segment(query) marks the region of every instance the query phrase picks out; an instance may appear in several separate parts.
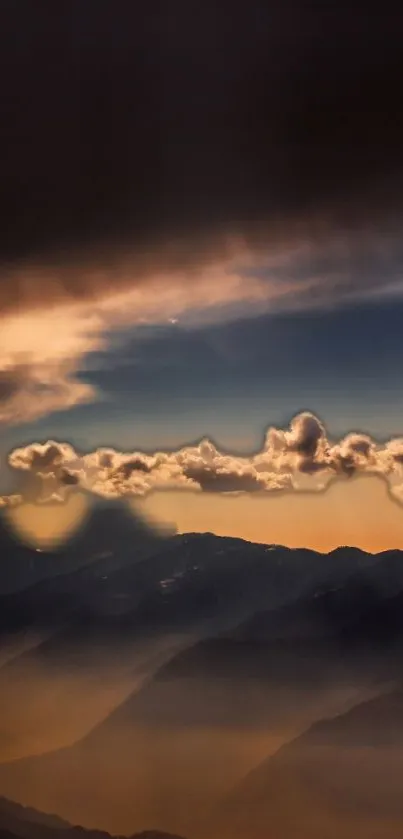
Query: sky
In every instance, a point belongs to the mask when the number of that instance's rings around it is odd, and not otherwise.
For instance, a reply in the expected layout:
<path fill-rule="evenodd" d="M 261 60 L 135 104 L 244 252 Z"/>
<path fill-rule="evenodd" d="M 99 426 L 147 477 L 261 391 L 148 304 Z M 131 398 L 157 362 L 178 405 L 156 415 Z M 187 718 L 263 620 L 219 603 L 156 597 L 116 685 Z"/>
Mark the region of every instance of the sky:
<path fill-rule="evenodd" d="M 0 43 L 3 85 L 0 160 L 2 233 L 0 243 L 0 486 L 3 506 L 23 507 L 62 503 L 73 494 L 124 499 L 185 529 L 212 530 L 252 539 L 327 549 L 347 541 L 376 550 L 402 544 L 403 440 L 401 374 L 403 357 L 402 196 L 402 21 L 399 3 L 372 3 L 364 12 L 360 3 L 314 4 L 299 0 L 145 3 L 70 0 L 48 7 L 6 1 Z M 361 525 L 364 508 L 372 525 Z"/>

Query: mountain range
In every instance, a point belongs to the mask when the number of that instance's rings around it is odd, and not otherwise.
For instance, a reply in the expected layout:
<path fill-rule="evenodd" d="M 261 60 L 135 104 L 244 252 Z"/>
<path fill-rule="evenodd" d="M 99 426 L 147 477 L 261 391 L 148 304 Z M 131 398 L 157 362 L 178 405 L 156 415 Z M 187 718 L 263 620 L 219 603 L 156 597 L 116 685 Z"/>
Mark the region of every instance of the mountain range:
<path fill-rule="evenodd" d="M 96 563 L 98 574 L 103 570 L 107 573 L 108 569 L 117 567 L 128 562 L 133 563 L 136 559 L 146 555 L 162 542 L 165 534 L 156 530 L 142 517 L 120 503 L 112 502 L 99 502 L 59 547 L 38 548 L 23 540 L 13 527 L 11 518 L 3 511 L 0 517 L 0 595 L 8 594 L 26 589 L 42 580 L 51 579 Z M 48 514 L 52 516 L 52 506 Z"/>
<path fill-rule="evenodd" d="M 271 834 L 287 839 L 334 839 L 338 836 L 395 839 L 403 834 L 403 813 L 399 808 L 403 757 L 401 670 L 403 647 L 403 554 L 396 550 L 375 555 L 344 546 L 324 556 L 312 550 L 257 544 L 211 534 L 161 534 L 119 506 L 107 504 L 95 507 L 79 532 L 60 549 L 57 574 L 52 566 L 57 553 L 39 554 L 6 535 L 0 521 L 3 572 L 14 563 L 22 572 L 9 591 L 3 582 L 0 600 L 0 637 L 2 648 L 12 650 L 0 668 L 0 793 L 44 812 L 57 812 L 66 823 L 101 827 L 111 835 L 133 835 L 136 830 L 151 839 L 154 824 L 189 839 L 266 839 Z M 0 826 L 21 839 L 40 839 L 20 833 L 2 819 L 0 807 Z M 28 554 L 33 562 L 35 581 L 26 571 Z"/>
<path fill-rule="evenodd" d="M 96 830 L 86 830 L 80 827 L 74 826 L 56 816 L 43 813 L 33 808 L 25 807 L 0 796 L 0 838 L 5 839 L 121 839 L 117 837 L 112 837 L 104 831 Z M 133 835 L 132 839 L 183 839 L 183 837 L 152 830 Z"/>

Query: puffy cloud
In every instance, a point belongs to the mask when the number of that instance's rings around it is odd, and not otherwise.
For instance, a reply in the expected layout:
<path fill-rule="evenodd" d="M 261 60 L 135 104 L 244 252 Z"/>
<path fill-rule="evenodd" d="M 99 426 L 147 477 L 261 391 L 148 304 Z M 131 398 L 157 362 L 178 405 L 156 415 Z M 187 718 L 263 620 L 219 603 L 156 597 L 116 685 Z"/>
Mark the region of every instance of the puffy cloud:
<path fill-rule="evenodd" d="M 396 500 L 403 501 L 403 439 L 395 438 L 383 444 L 379 444 L 367 435 L 353 432 L 338 441 L 329 440 L 323 423 L 311 413 L 305 412 L 294 417 L 287 429 L 269 428 L 261 451 L 248 457 L 243 457 L 219 451 L 211 441 L 204 439 L 197 445 L 184 447 L 176 451 L 147 454 L 139 451 L 121 452 L 111 448 L 99 448 L 92 452 L 79 453 L 70 444 L 61 442 L 34 443 L 12 451 L 9 456 L 9 466 L 22 477 L 20 490 L 22 498 L 43 502 L 63 499 L 72 491 L 79 489 L 107 498 L 142 496 L 152 491 L 168 489 L 181 489 L 225 494 L 244 493 L 265 493 L 283 491 L 322 491 L 332 480 L 350 478 L 355 475 L 378 475 L 386 480 L 391 494 Z"/>
<path fill-rule="evenodd" d="M 21 477 L 22 496 L 25 501 L 46 502 L 52 500 L 59 501 L 63 500 L 68 490 L 80 484 L 80 477 L 72 466 L 78 467 L 80 460 L 72 447 L 68 444 L 49 441 L 45 444 L 34 444 L 24 449 L 17 449 L 9 456 L 9 463 L 12 468 L 24 473 Z"/>
<path fill-rule="evenodd" d="M 301 473 L 312 474 L 325 468 L 328 463 L 328 452 L 329 446 L 326 436 L 326 431 L 319 419 L 309 412 L 303 412 L 292 419 L 289 429 L 285 431 L 280 429 L 270 428 L 267 433 L 264 452 L 257 456 L 259 464 L 264 464 L 267 459 L 275 462 L 279 471 L 296 471 Z"/>

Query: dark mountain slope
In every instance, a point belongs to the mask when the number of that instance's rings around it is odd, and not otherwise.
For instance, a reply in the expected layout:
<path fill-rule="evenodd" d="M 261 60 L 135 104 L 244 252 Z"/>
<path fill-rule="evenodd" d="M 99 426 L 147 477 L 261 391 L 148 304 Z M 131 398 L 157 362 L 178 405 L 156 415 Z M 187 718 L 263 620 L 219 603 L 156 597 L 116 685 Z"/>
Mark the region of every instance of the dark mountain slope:
<path fill-rule="evenodd" d="M 373 668 L 355 674 L 356 660 L 340 658 L 342 630 L 356 617 L 359 599 L 356 579 L 340 586 L 340 568 L 320 556 L 321 566 L 309 567 L 304 577 L 305 555 L 276 548 L 253 556 L 254 546 L 243 546 L 243 556 L 218 555 L 217 568 L 211 560 L 211 544 L 222 550 L 227 543 L 207 536 L 195 540 L 199 550 L 207 538 L 210 548 L 206 561 L 199 555 L 196 593 L 203 575 L 221 605 L 211 626 L 218 625 L 225 601 L 224 582 L 243 581 L 244 564 L 259 585 L 250 592 L 262 595 L 262 578 L 282 583 L 268 590 L 274 607 L 264 615 L 274 634 L 256 638 L 247 634 L 254 618 L 230 632 L 204 640 L 182 651 L 81 741 L 67 749 L 0 767 L 0 784 L 9 796 L 20 797 L 44 809 L 55 809 L 69 819 L 90 825 L 98 812 L 110 831 L 127 832 L 151 822 L 154 813 L 170 830 L 192 834 L 201 812 L 266 754 L 324 714 L 337 712 L 358 699 L 379 675 Z M 181 577 L 177 590 L 167 594 L 167 615 L 172 614 L 172 626 L 180 625 L 177 613 L 183 596 L 194 606 L 191 587 Z M 276 590 L 283 598 L 287 579 L 292 592 L 304 592 L 295 602 L 274 608 Z M 321 623 L 323 617 L 336 616 L 331 643 Z M 318 621 L 306 633 L 300 621 L 316 609 Z M 317 603 L 328 596 L 340 599 L 339 607 L 317 608 Z M 285 615 L 293 626 L 291 636 L 275 634 L 276 627 L 286 628 Z M 95 789 L 103 789 L 102 801 L 95 804 Z M 363 608 L 372 607 L 373 597 L 364 599 Z M 188 541 L 185 537 L 180 545 L 188 556 Z M 227 569 L 221 577 L 220 561 Z M 316 580 L 320 590 L 311 593 Z M 340 587 L 332 586 L 336 578 Z M 358 590 L 366 592 L 364 584 Z"/>
<path fill-rule="evenodd" d="M 338 585 L 360 568 L 375 565 L 378 558 L 353 549 L 324 556 L 308 550 L 292 550 L 282 547 L 248 543 L 242 540 L 205 534 L 194 534 L 165 538 L 147 532 L 139 537 L 136 521 L 126 521 L 127 514 L 122 513 L 127 535 L 121 548 L 120 515 L 112 507 L 109 519 L 117 524 L 111 531 L 113 541 L 116 532 L 117 547 L 107 557 L 103 555 L 86 567 L 40 582 L 35 586 L 0 600 L 0 628 L 5 632 L 37 627 L 52 627 L 56 617 L 74 616 L 73 622 L 83 626 L 90 620 L 92 627 L 104 624 L 108 630 L 117 622 L 135 625 L 137 630 L 179 627 L 189 624 L 189 619 L 207 619 L 238 603 L 241 620 L 243 604 L 245 616 L 260 607 L 271 608 L 300 597 L 322 586 Z M 89 528 L 91 534 L 98 523 L 95 515 Z M 97 513 L 103 521 L 107 511 Z"/>
<path fill-rule="evenodd" d="M 75 746 L 0 767 L 0 787 L 7 795 L 47 810 L 57 810 L 70 820 L 91 826 L 99 815 L 108 830 L 125 834 L 158 822 L 174 832 L 192 835 L 192 822 L 213 797 L 223 793 L 264 756 L 324 714 L 335 713 L 359 697 L 380 674 L 372 665 L 356 673 L 356 658 L 349 655 L 353 637 L 359 650 L 365 640 L 365 626 L 372 627 L 371 610 L 385 605 L 391 576 L 395 587 L 400 586 L 400 555 L 376 557 L 346 547 L 326 556 L 309 551 L 251 544 L 210 534 L 188 534 L 167 539 L 161 549 L 132 564 L 126 564 L 99 576 L 95 567 L 40 584 L 21 596 L 20 602 L 32 609 L 41 626 L 54 608 L 55 594 L 67 588 L 70 607 L 67 625 L 21 661 L 2 670 L 23 674 L 28 663 L 69 664 L 69 672 L 98 668 L 109 653 L 117 661 L 125 643 L 131 654 L 140 644 L 179 635 L 188 647 L 154 677 L 145 667 L 146 681 L 111 715 Z M 208 638 L 194 646 L 191 639 Z M 101 802 L 96 794 L 103 789 Z"/>
<path fill-rule="evenodd" d="M 153 530 L 144 520 L 130 511 L 121 503 L 108 502 L 95 504 L 76 532 L 70 535 L 62 545 L 54 549 L 39 551 L 19 539 L 8 522 L 5 514 L 0 514 L 0 595 L 21 591 L 30 587 L 41 581 L 63 576 L 68 587 L 68 574 L 96 563 L 97 573 L 105 573 L 126 563 L 132 563 L 147 553 L 163 540 L 163 534 Z M 49 515 L 53 514 L 50 507 Z"/>
<path fill-rule="evenodd" d="M 21 756 L 24 741 L 29 754 L 56 748 L 83 736 L 92 714 L 92 726 L 110 712 L 112 701 L 118 702 L 147 678 L 170 656 L 199 639 L 214 636 L 236 625 L 261 608 L 274 609 L 285 603 L 303 598 L 319 588 L 334 586 L 358 569 L 376 563 L 378 558 L 353 549 L 344 549 L 328 556 L 309 551 L 256 544 L 206 533 L 146 539 L 145 556 L 134 538 L 123 552 L 106 558 L 99 558 L 89 566 L 49 580 L 0 601 L 0 624 L 3 628 L 3 637 L 22 636 L 23 642 L 33 634 L 34 642 L 21 656 L 14 655 L 0 671 L 0 689 L 5 710 L 0 723 L 0 745 L 6 760 Z M 31 699 L 28 716 L 19 687 L 24 680 Z M 105 508 L 116 523 L 121 514 L 113 506 Z M 81 691 L 85 698 L 85 713 L 80 714 L 77 705 Z M 126 529 L 136 525 L 122 513 Z M 73 697 L 67 707 L 64 696 L 67 688 Z M 49 694 L 54 694 L 54 702 L 49 710 Z M 40 644 L 36 639 L 36 633 L 44 635 Z"/>
<path fill-rule="evenodd" d="M 0 798 L 0 837 L 7 839 L 119 839 L 119 837 L 112 837 L 104 831 L 98 830 L 86 830 L 81 827 L 73 826 L 56 816 L 46 814 L 31 808 L 26 808 L 5 798 Z M 182 839 L 184 838 L 163 832 L 151 830 L 135 835 L 131 839 Z"/>

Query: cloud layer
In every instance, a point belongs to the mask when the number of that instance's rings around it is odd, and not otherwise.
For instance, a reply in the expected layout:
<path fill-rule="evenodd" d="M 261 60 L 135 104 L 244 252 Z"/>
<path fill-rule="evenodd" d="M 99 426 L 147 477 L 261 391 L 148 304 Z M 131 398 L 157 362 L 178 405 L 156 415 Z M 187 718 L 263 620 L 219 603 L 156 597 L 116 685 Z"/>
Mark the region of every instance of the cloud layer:
<path fill-rule="evenodd" d="M 392 497 L 403 504 L 403 438 L 394 438 L 381 445 L 367 435 L 353 432 L 336 442 L 329 439 L 321 421 L 311 413 L 305 412 L 294 417 L 288 429 L 268 428 L 261 451 L 246 458 L 219 451 L 211 441 L 204 439 L 196 446 L 187 446 L 172 452 L 121 452 L 111 448 L 100 448 L 90 453 L 79 453 L 70 444 L 52 441 L 33 444 L 11 451 L 8 464 L 20 475 L 21 493 L 2 498 L 3 505 L 29 500 L 38 502 L 61 501 L 72 491 L 79 489 L 104 498 L 117 498 L 143 496 L 150 492 L 171 489 L 225 494 L 234 493 L 266 493 L 282 491 L 323 491 L 332 480 L 349 478 L 359 475 L 376 475 L 386 480 Z"/>
<path fill-rule="evenodd" d="M 280 288 L 273 278 L 250 277 L 246 282 L 235 266 L 233 259 L 192 268 L 193 284 L 185 272 L 162 272 L 149 277 L 146 283 L 136 283 L 129 264 L 120 268 L 126 280 L 122 288 L 108 289 L 108 276 L 97 281 L 96 272 L 82 275 L 82 287 L 88 291 L 88 297 L 78 302 L 60 301 L 57 305 L 27 308 L 0 316 L 1 341 L 0 346 L 0 424 L 15 424 L 32 420 L 57 410 L 63 410 L 97 398 L 96 388 L 78 376 L 88 355 L 108 348 L 108 342 L 115 332 L 145 324 L 164 324 L 186 315 L 188 324 L 201 319 L 213 320 L 222 317 L 234 317 L 240 310 L 277 306 L 302 285 L 299 281 L 282 282 Z M 98 298 L 92 300 L 88 290 L 98 288 Z M 53 278 L 57 289 L 57 274 Z"/>
<path fill-rule="evenodd" d="M 80 0 L 71 0 L 52 10 L 24 1 L 5 4 L 0 44 L 7 94 L 4 98 L 0 152 L 2 239 L 0 254 L 3 264 L 34 260 L 40 254 L 53 258 L 115 243 L 153 254 L 160 252 L 162 241 L 181 240 L 193 254 L 203 237 L 240 230 L 253 237 L 260 222 L 286 226 L 316 213 L 350 225 L 351 221 L 391 213 L 402 203 L 397 177 L 402 175 L 403 124 L 399 107 L 403 61 L 401 47 L 403 22 L 398 2 L 373 3 L 363 11 L 360 2 L 315 4 L 302 0 L 251 0 L 190 2 L 157 0 L 152 6 L 120 0 L 118 12 L 111 0 L 87 0 L 84 13 Z M 74 296 L 81 297 L 80 283 L 75 282 Z"/>
<path fill-rule="evenodd" d="M 188 329 L 206 322 L 222 321 L 266 312 L 272 314 L 327 307 L 389 293 L 403 296 L 403 281 L 401 269 L 403 253 L 396 231 L 387 233 L 384 228 L 381 239 L 372 239 L 368 232 L 359 236 L 358 240 L 326 238 L 319 242 L 300 239 L 288 244 L 280 241 L 265 249 L 250 250 L 242 239 L 227 239 L 224 257 L 209 262 L 207 252 L 198 262 L 189 262 L 180 270 L 169 270 L 168 266 L 151 274 L 140 275 L 134 258 L 121 258 L 107 270 L 85 265 L 72 267 L 61 276 L 58 268 L 43 267 L 42 274 L 14 276 L 15 286 L 27 284 L 28 297 L 21 291 L 19 311 L 4 310 L 0 318 L 0 425 L 22 423 L 99 398 L 95 388 L 82 374 L 90 353 L 106 351 L 116 332 L 132 330 L 143 324 L 163 324 L 180 321 L 183 328 Z M 81 299 L 74 299 L 75 284 L 80 288 Z"/>
<path fill-rule="evenodd" d="M 111 0 L 96 0 L 60 2 L 53 11 L 27 0 L 6 4 L 0 35 L 0 51 L 7 88 L 3 103 L 0 161 L 2 235 L 0 245 L 0 423 L 21 423 L 98 398 L 94 387 L 81 376 L 87 354 L 105 348 L 113 330 L 180 317 L 228 316 L 228 312 L 323 306 L 362 296 L 402 291 L 403 135 L 401 100 L 403 18 L 399 4 L 386 2 L 365 9 L 355 2 L 314 4 L 301 0 L 235 0 L 141 4 L 120 0 L 118 12 Z"/>

